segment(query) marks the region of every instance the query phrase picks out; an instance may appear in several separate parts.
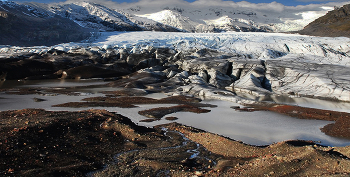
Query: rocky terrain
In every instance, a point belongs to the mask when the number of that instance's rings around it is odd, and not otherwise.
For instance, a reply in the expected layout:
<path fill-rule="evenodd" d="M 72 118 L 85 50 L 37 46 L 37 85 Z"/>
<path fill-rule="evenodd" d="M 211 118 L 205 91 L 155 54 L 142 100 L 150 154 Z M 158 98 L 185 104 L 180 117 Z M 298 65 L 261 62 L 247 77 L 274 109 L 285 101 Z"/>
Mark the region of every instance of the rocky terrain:
<path fill-rule="evenodd" d="M 332 11 L 329 12 L 325 15 L 317 19 L 311 23 L 306 26 L 303 30 L 299 31 L 300 35 L 301 34 L 320 36 L 335 37 L 341 36 L 348 37 L 350 36 L 350 29 L 349 25 L 350 17 L 349 18 L 350 10 L 350 6 L 349 4 L 341 7 L 336 8 Z"/>
<path fill-rule="evenodd" d="M 102 110 L 90 110 L 75 112 L 55 112 L 38 109 L 26 109 L 28 110 L 4 111 L 0 112 L 1 124 L 1 134 L 0 149 L 1 157 L 0 174 L 7 176 L 86 176 L 213 176 L 227 176 L 238 175 L 249 176 L 253 175 L 286 176 L 334 176 L 346 176 L 350 174 L 349 147 L 327 147 L 318 145 L 313 142 L 301 141 L 289 141 L 281 142 L 262 147 L 252 146 L 201 130 L 175 123 L 149 128 L 137 126 L 127 118 L 118 114 Z"/>

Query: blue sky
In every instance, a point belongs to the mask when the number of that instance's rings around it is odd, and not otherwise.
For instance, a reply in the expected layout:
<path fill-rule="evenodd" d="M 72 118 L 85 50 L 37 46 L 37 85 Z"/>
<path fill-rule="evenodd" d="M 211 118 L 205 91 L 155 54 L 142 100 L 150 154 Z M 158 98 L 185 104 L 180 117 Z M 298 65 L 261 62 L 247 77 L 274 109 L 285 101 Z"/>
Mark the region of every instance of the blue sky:
<path fill-rule="evenodd" d="M 342 2 L 346 0 L 336 0 L 332 1 L 322 0 L 245 0 L 245 1 L 253 3 L 269 3 L 274 2 L 274 1 L 282 4 L 288 6 L 306 5 L 311 4 L 317 4 L 331 2 Z M 63 2 L 66 0 L 14 0 L 12 1 L 19 2 L 29 2 L 31 1 L 43 3 L 59 2 Z M 139 0 L 110 0 L 118 3 L 122 3 L 126 2 L 127 3 L 132 2 L 136 2 Z M 194 0 L 187 0 L 185 1 L 192 2 L 196 0 Z M 240 2 L 240 0 L 237 0 L 233 2 Z M 97 0 L 96 0 L 97 2 L 99 1 Z M 227 1 L 229 0 L 225 0 Z"/>

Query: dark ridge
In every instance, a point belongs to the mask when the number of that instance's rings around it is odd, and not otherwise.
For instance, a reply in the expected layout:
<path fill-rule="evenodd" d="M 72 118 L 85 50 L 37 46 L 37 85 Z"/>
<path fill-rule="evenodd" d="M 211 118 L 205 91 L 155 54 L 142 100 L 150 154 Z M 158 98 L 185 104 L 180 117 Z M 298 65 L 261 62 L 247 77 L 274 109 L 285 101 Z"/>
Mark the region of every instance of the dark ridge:
<path fill-rule="evenodd" d="M 325 15 L 319 18 L 312 22 L 308 25 L 302 30 L 297 32 L 300 34 L 307 35 L 321 36 L 328 37 L 339 37 L 343 36 L 346 37 L 350 37 L 350 4 L 346 5 L 343 5 L 345 6 L 338 8 L 333 9 L 335 10 L 330 11 Z"/>

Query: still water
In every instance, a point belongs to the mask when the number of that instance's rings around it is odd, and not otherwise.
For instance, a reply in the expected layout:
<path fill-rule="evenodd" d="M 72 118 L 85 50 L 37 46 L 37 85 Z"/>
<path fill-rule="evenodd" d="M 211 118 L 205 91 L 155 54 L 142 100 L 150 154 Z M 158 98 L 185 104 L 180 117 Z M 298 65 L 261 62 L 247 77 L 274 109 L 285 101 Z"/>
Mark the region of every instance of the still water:
<path fill-rule="evenodd" d="M 332 146 L 345 146 L 350 145 L 350 140 L 341 139 L 328 136 L 321 132 L 319 129 L 333 121 L 309 120 L 299 119 L 267 111 L 247 112 L 239 112 L 229 107 L 234 106 L 239 106 L 239 104 L 225 101 L 215 100 L 205 100 L 202 102 L 217 105 L 217 108 L 206 108 L 212 111 L 208 113 L 200 114 L 185 112 L 180 112 L 167 115 L 177 117 L 176 122 L 191 126 L 228 137 L 232 139 L 242 141 L 245 143 L 255 145 L 265 145 L 286 140 L 311 140 L 323 145 Z M 88 97 L 104 96 L 99 91 L 114 90 L 118 89 L 106 86 L 102 80 L 82 80 L 78 81 L 72 80 L 48 80 L 44 81 L 13 81 L 1 84 L 0 88 L 16 88 L 20 87 L 43 88 L 68 89 L 64 87 L 69 87 L 70 91 L 77 93 L 73 96 L 62 94 L 32 95 L 19 95 L 7 94 L 4 92 L 0 92 L 0 111 L 30 108 L 42 108 L 48 110 L 58 111 L 62 110 L 67 111 L 73 111 L 90 109 L 92 108 L 70 108 L 50 107 L 54 105 L 69 102 L 76 102 Z M 174 106 L 170 104 L 154 104 L 152 105 L 140 105 L 136 108 L 94 107 L 94 109 L 105 109 L 112 112 L 116 112 L 129 118 L 137 124 L 150 127 L 161 124 L 172 122 L 164 119 L 159 121 L 151 122 L 139 122 L 147 117 L 139 115 L 138 111 L 159 107 Z M 294 98 L 288 103 L 304 106 L 323 108 L 327 108 L 332 110 L 349 111 L 350 103 L 345 103 L 315 100 L 315 99 Z M 147 97 L 158 98 L 167 97 L 161 93 L 147 95 Z M 34 98 L 44 99 L 45 101 L 35 103 Z M 80 87 L 82 86 L 90 86 L 88 87 Z M 286 102 L 285 98 L 282 102 Z"/>

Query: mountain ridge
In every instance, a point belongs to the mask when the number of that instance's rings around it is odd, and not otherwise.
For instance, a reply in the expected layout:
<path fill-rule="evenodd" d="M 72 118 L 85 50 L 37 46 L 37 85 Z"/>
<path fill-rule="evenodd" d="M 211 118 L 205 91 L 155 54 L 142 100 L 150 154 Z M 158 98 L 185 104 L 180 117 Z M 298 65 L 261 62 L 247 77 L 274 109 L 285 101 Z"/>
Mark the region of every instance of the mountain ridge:
<path fill-rule="evenodd" d="M 93 32 L 93 30 L 88 30 L 79 26 L 75 23 L 71 21 L 51 13 L 47 11 L 43 12 L 38 10 L 34 8 L 28 8 L 28 6 L 22 5 L 12 2 L 0 2 L 0 14 L 1 12 L 0 21 L 0 45 L 17 45 L 21 46 L 42 45 L 53 45 L 66 42 L 79 41 L 84 39 L 90 36 L 90 32 Z"/>
<path fill-rule="evenodd" d="M 153 31 L 176 32 L 196 32 L 205 33 L 233 31 L 238 32 L 282 32 L 289 29 L 297 29 L 305 23 L 300 20 L 285 20 L 281 17 L 277 17 L 273 14 L 263 10 L 259 11 L 255 11 L 248 8 L 214 7 L 200 7 L 196 8 L 177 6 L 168 6 L 161 8 L 155 8 L 152 13 L 145 13 L 150 11 L 140 6 L 122 7 L 115 9 L 97 3 L 87 2 L 59 3 L 54 4 L 32 3 L 19 3 L 8 1 L 0 1 L 0 22 L 6 25 L 1 25 L 0 30 L 0 45 L 18 45 L 22 46 L 35 45 L 53 45 L 62 42 L 69 42 L 82 40 L 89 37 L 89 32 L 118 31 Z M 7 17 L 12 15 L 11 20 Z M 20 29 L 21 27 L 27 30 Z"/>
<path fill-rule="evenodd" d="M 350 37 L 350 4 L 343 6 L 339 8 L 335 8 L 334 10 L 330 11 L 325 15 L 317 19 L 311 23 L 306 26 L 303 30 L 299 31 L 299 34 L 312 35 L 330 37 L 337 37 L 339 36 Z"/>

